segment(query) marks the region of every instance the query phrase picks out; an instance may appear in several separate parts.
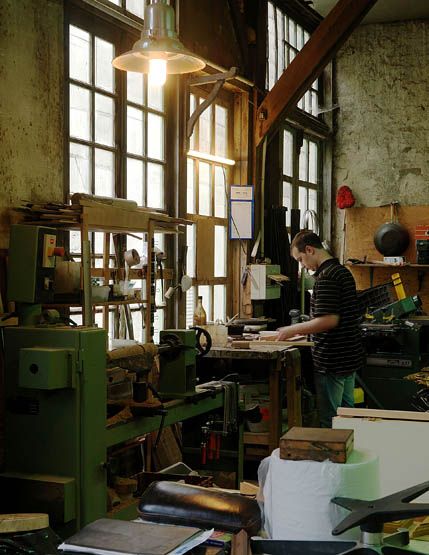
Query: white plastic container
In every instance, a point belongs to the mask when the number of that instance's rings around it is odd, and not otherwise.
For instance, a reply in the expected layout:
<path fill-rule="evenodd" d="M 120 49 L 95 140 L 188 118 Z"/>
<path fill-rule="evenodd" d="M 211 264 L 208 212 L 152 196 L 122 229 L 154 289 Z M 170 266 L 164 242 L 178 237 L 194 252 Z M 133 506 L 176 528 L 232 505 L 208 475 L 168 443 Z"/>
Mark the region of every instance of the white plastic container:
<path fill-rule="evenodd" d="M 100 286 L 94 285 L 91 287 L 91 291 L 92 301 L 95 302 L 107 302 L 109 295 L 110 287 L 108 286 Z"/>

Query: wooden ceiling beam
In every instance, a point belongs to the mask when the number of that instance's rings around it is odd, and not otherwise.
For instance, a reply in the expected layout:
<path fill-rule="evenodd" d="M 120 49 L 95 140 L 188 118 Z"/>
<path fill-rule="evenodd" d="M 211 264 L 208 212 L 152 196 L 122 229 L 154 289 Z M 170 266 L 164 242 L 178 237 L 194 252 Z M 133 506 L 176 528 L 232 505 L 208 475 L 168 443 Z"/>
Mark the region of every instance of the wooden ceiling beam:
<path fill-rule="evenodd" d="M 293 108 L 315 80 L 319 77 L 324 68 L 332 59 L 377 0 L 339 0 L 334 7 L 312 34 L 307 42 L 291 63 L 285 70 L 274 86 L 264 99 L 258 109 L 255 130 L 255 145 L 258 146 L 271 129 L 280 123 L 284 118 L 289 110 Z"/>

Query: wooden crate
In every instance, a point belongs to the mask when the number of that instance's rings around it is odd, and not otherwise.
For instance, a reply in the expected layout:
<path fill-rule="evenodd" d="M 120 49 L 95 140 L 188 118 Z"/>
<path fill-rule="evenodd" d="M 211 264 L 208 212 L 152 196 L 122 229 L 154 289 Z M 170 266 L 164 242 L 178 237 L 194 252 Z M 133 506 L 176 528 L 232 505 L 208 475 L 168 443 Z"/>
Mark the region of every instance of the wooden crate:
<path fill-rule="evenodd" d="M 280 438 L 280 458 L 288 460 L 306 460 L 323 461 L 327 459 L 333 462 L 340 463 L 345 463 L 353 448 L 354 438 L 354 431 L 351 429 L 337 429 L 294 427 Z"/>

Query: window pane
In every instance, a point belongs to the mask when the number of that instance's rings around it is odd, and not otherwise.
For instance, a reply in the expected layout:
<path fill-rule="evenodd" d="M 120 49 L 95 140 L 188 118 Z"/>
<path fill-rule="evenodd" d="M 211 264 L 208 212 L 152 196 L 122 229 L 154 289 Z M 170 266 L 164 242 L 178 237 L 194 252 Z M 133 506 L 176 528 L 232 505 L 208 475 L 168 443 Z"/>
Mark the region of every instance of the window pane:
<path fill-rule="evenodd" d="M 153 340 L 155 343 L 159 343 L 159 341 L 160 331 L 164 329 L 164 321 L 165 317 L 164 310 L 156 310 L 154 314 L 154 329 Z"/>
<path fill-rule="evenodd" d="M 143 186 L 144 174 L 144 163 L 140 160 L 136 160 L 131 158 L 127 158 L 127 199 L 136 201 L 139 206 L 144 206 Z"/>
<path fill-rule="evenodd" d="M 164 156 L 164 118 L 154 114 L 149 113 L 147 117 L 148 117 L 148 142 L 147 140 L 148 157 L 160 160 L 163 160 Z"/>
<path fill-rule="evenodd" d="M 314 141 L 309 141 L 309 175 L 308 180 L 312 183 L 317 183 L 317 162 L 318 164 L 317 155 L 317 145 Z"/>
<path fill-rule="evenodd" d="M 186 297 L 186 327 L 189 327 L 193 325 L 193 315 L 195 310 L 196 300 L 196 287 L 192 287 L 185 293 Z"/>
<path fill-rule="evenodd" d="M 201 215 L 211 216 L 211 202 L 210 179 L 210 165 L 206 163 L 199 162 L 199 208 L 198 212 Z"/>
<path fill-rule="evenodd" d="M 219 156 L 227 157 L 227 111 L 223 106 L 215 105 L 215 154 Z"/>
<path fill-rule="evenodd" d="M 277 26 L 277 79 L 280 77 L 285 67 L 284 60 L 284 49 L 282 48 L 283 44 L 284 31 L 283 28 L 283 21 L 284 19 L 281 10 L 277 8 L 276 10 Z"/>
<path fill-rule="evenodd" d="M 113 92 L 114 90 L 114 69 L 112 65 L 112 60 L 115 56 L 114 45 L 97 37 L 95 39 L 95 85 L 100 88 Z"/>
<path fill-rule="evenodd" d="M 289 41 L 288 41 L 290 45 L 296 48 L 296 24 L 290 17 L 289 20 L 289 33 L 288 35 Z"/>
<path fill-rule="evenodd" d="M 70 253 L 81 253 L 81 236 L 80 231 L 76 231 L 74 230 L 69 232 L 69 247 Z"/>
<path fill-rule="evenodd" d="M 211 105 L 200 115 L 199 122 L 199 146 L 198 151 L 203 152 L 210 153 L 211 149 L 211 112 L 212 114 Z M 200 103 L 202 103 L 204 99 L 200 99 Z"/>
<path fill-rule="evenodd" d="M 202 286 L 198 286 L 198 296 L 202 296 L 203 297 L 202 302 L 204 310 L 205 309 L 207 317 L 207 321 L 211 321 L 212 319 L 211 302 L 211 292 L 212 286 L 209 286 L 206 285 Z"/>
<path fill-rule="evenodd" d="M 292 198 L 292 187 L 291 183 L 285 182 L 283 182 L 282 207 L 283 206 L 287 207 L 286 218 L 286 226 L 289 227 L 290 225 L 291 218 Z"/>
<path fill-rule="evenodd" d="M 90 169 L 91 155 L 90 148 L 82 145 L 71 142 L 70 145 L 70 186 L 69 184 L 70 194 L 78 192 L 91 194 L 91 173 Z"/>
<path fill-rule="evenodd" d="M 144 13 L 144 8 L 145 2 L 141 0 L 126 0 L 126 9 L 137 16 L 143 19 Z"/>
<path fill-rule="evenodd" d="M 93 253 L 96 254 L 103 254 L 104 246 L 104 233 L 99 232 L 95 232 L 94 234 L 94 238 Z"/>
<path fill-rule="evenodd" d="M 134 154 L 141 155 L 143 154 L 143 112 L 135 108 L 129 107 L 127 109 L 127 152 Z"/>
<path fill-rule="evenodd" d="M 78 80 L 86 83 L 90 83 L 90 34 L 82 30 L 77 27 L 70 25 L 69 31 L 70 33 L 70 37 L 69 70 L 70 78 Z"/>
<path fill-rule="evenodd" d="M 154 233 L 154 246 L 158 248 L 162 251 L 164 252 L 165 250 L 165 235 L 162 233 Z"/>
<path fill-rule="evenodd" d="M 195 160 L 187 158 L 187 213 L 194 214 L 195 212 Z"/>
<path fill-rule="evenodd" d="M 213 313 L 214 311 L 213 317 L 214 323 L 218 320 L 226 321 L 226 286 L 222 285 L 214 285 L 214 308 Z"/>
<path fill-rule="evenodd" d="M 283 175 L 293 176 L 293 134 L 289 131 L 284 131 L 283 140 Z"/>
<path fill-rule="evenodd" d="M 163 183 L 164 169 L 161 165 L 152 163 L 148 163 L 147 170 L 148 168 L 147 185 L 147 206 L 154 208 L 164 208 L 164 198 Z"/>
<path fill-rule="evenodd" d="M 276 66 L 277 62 L 276 57 L 276 46 L 275 19 L 275 15 L 273 3 L 269 2 L 268 5 L 268 60 L 268 68 L 267 75 L 268 73 L 267 83 L 268 89 L 271 89 L 274 85 L 276 81 Z"/>
<path fill-rule="evenodd" d="M 164 301 L 163 292 L 163 280 L 159 279 L 157 279 L 155 283 L 155 303 L 157 307 L 163 306 L 165 305 Z"/>
<path fill-rule="evenodd" d="M 144 255 L 143 254 L 143 234 L 139 233 L 134 233 L 134 231 L 132 235 L 127 235 L 126 238 L 126 244 L 127 250 L 136 249 L 140 256 Z M 147 258 L 146 260 L 145 264 L 146 262 L 147 264 Z"/>
<path fill-rule="evenodd" d="M 131 315 L 132 313 L 132 320 L 134 336 L 134 340 L 142 342 L 145 341 L 145 331 L 143 328 L 143 324 L 142 311 L 139 309 L 135 310 L 132 310 Z M 138 305 L 129 305 L 133 308 L 138 307 Z"/>
<path fill-rule="evenodd" d="M 299 206 L 298 206 L 301 212 L 301 216 L 303 216 L 303 214 L 308 207 L 307 202 L 307 188 L 303 187 L 299 187 Z"/>
<path fill-rule="evenodd" d="M 315 116 L 319 115 L 318 114 L 318 97 L 316 92 L 312 91 L 311 94 L 311 113 Z"/>
<path fill-rule="evenodd" d="M 227 201 L 226 192 L 225 173 L 224 175 L 225 169 L 219 166 L 215 166 L 215 217 L 227 218 Z"/>
<path fill-rule="evenodd" d="M 215 234 L 214 257 L 214 277 L 226 277 L 226 244 L 227 246 L 226 237 L 226 227 L 222 226 L 215 226 Z"/>
<path fill-rule="evenodd" d="M 308 140 L 304 138 L 303 144 L 300 150 L 299 163 L 299 179 L 303 181 L 307 181 L 308 179 Z"/>
<path fill-rule="evenodd" d="M 84 88 L 73 85 L 70 85 L 70 136 L 85 140 L 91 140 L 90 131 L 90 119 L 91 115 L 90 106 L 90 92 Z"/>
<path fill-rule="evenodd" d="M 102 196 L 115 197 L 114 182 L 114 178 L 115 174 L 114 169 L 114 153 L 100 149 L 95 149 L 95 194 Z"/>
<path fill-rule="evenodd" d="M 164 90 L 163 86 L 156 86 L 152 84 L 148 84 L 148 107 L 160 111 L 164 111 Z"/>
<path fill-rule="evenodd" d="M 191 225 L 187 225 L 186 228 L 186 242 L 187 248 L 186 269 L 186 273 L 191 277 L 195 277 L 196 256 L 195 255 L 195 227 L 197 226 Z"/>
<path fill-rule="evenodd" d="M 142 105 L 144 101 L 143 74 L 132 72 L 127 72 L 127 100 L 134 103 Z"/>
<path fill-rule="evenodd" d="M 296 45 L 298 50 L 301 50 L 303 46 L 303 28 L 299 25 L 297 25 L 296 30 Z"/>
<path fill-rule="evenodd" d="M 95 141 L 98 143 L 113 146 L 114 144 L 114 102 L 112 98 L 99 94 L 95 94 Z"/>
<path fill-rule="evenodd" d="M 314 210 L 317 214 L 318 209 L 317 204 L 317 191 L 312 189 L 310 189 L 308 190 L 309 196 L 309 202 L 308 200 L 309 208 L 310 210 Z"/>

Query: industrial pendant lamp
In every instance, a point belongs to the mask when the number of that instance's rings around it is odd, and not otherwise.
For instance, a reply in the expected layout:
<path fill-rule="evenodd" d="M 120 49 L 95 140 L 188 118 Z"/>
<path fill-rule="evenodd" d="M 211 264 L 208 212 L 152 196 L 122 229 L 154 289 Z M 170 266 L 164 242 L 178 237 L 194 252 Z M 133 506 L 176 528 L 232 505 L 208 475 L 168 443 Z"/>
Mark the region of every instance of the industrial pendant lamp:
<path fill-rule="evenodd" d="M 141 34 L 141 38 L 134 44 L 131 50 L 115 58 L 112 63 L 115 68 L 131 72 L 144 73 L 149 73 L 149 82 L 155 85 L 164 85 L 167 74 L 180 74 L 193 72 L 204 68 L 206 64 L 199 58 L 187 50 L 178 38 L 175 28 L 175 18 L 174 9 L 164 0 L 155 0 L 145 7 L 144 18 L 144 27 Z"/>

